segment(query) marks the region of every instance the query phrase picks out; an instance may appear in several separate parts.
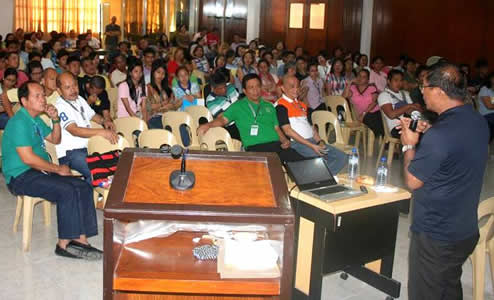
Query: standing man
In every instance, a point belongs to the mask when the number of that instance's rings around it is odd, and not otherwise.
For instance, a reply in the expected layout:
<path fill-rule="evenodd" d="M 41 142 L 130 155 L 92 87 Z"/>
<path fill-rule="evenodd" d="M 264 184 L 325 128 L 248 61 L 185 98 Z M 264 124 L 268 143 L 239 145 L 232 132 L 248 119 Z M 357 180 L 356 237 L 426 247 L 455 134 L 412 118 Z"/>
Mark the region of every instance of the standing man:
<path fill-rule="evenodd" d="M 7 124 L 2 141 L 2 159 L 3 173 L 9 190 L 15 195 L 24 195 L 34 197 L 40 197 L 56 204 L 57 212 L 58 234 L 59 239 L 55 249 L 55 254 L 60 256 L 77 259 L 101 259 L 102 255 L 101 251 L 89 245 L 87 238 L 98 234 L 96 213 L 93 200 L 93 191 L 91 186 L 82 180 L 72 177 L 68 166 L 52 164 L 45 148 L 45 140 L 58 145 L 61 140 L 61 131 L 60 120 L 56 108 L 52 105 L 47 105 L 42 85 L 33 81 L 28 81 L 19 88 L 18 95 L 22 107 Z M 40 117 L 41 113 L 45 113 L 50 117 L 53 129 L 49 128 Z"/>
<path fill-rule="evenodd" d="M 413 191 L 414 207 L 411 229 L 412 233 L 409 254 L 409 274 L 408 291 L 410 300 L 447 299 L 462 299 L 462 288 L 461 283 L 462 265 L 473 251 L 479 238 L 477 209 L 488 155 L 489 130 L 485 119 L 470 106 L 464 104 L 467 84 L 465 78 L 456 66 L 448 63 L 438 63 L 429 70 L 423 82 L 422 91 L 428 109 L 439 114 L 437 121 L 432 126 L 421 123 L 416 133 L 409 129 L 410 119 L 401 119 L 401 138 L 404 155 L 404 176 L 406 185 Z M 423 133 L 421 139 L 419 131 Z"/>
<path fill-rule="evenodd" d="M 116 24 L 116 20 L 118 19 L 114 15 L 111 19 L 111 23 L 106 26 L 105 31 L 105 45 L 106 50 L 114 50 L 118 47 L 119 37 L 121 33 L 121 30 L 120 26 Z"/>

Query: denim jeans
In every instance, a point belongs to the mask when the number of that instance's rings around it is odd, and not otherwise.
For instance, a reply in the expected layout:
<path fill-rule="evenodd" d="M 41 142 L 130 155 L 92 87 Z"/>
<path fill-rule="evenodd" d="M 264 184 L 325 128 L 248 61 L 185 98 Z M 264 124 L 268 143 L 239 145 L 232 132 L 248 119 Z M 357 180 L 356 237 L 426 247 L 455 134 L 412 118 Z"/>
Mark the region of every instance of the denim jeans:
<path fill-rule="evenodd" d="M 151 117 L 148 122 L 147 124 L 149 129 L 163 129 L 162 116 L 160 115 L 156 115 L 152 117 Z"/>
<path fill-rule="evenodd" d="M 0 129 L 4 129 L 6 127 L 8 120 L 9 122 L 9 117 L 7 113 L 0 113 Z"/>
<path fill-rule="evenodd" d="M 87 148 L 78 149 L 70 150 L 66 151 L 66 156 L 59 158 L 59 164 L 63 165 L 67 165 L 69 168 L 77 171 L 83 175 L 86 182 L 92 185 L 92 177 L 86 159 L 88 154 L 87 152 Z"/>
<path fill-rule="evenodd" d="M 15 195 L 24 195 L 34 197 L 40 197 L 56 204 L 57 210 L 57 215 L 58 235 L 60 239 L 76 239 L 83 235 L 90 237 L 98 234 L 97 221 L 93 198 L 93 190 L 91 186 L 84 181 L 80 179 L 68 176 L 61 176 L 52 173 L 46 174 L 36 170 L 31 169 L 12 179 L 8 185 L 9 190 Z"/>
<path fill-rule="evenodd" d="M 341 171 L 345 166 L 348 160 L 347 155 L 343 152 L 327 144 L 326 149 L 328 152 L 324 158 L 326 158 L 328 166 L 332 174 L 335 175 Z M 319 157 L 311 148 L 305 145 L 295 141 L 292 141 L 290 146 L 300 154 L 306 158 L 312 158 Z M 312 138 L 307 140 L 313 144 L 316 144 L 316 141 Z"/>

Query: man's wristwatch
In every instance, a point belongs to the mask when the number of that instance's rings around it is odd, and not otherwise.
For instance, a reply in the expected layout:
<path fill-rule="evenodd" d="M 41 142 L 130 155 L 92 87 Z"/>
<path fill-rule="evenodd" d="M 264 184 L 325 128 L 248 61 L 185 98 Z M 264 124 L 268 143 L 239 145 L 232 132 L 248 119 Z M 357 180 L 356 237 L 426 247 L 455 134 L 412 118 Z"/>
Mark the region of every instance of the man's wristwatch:
<path fill-rule="evenodd" d="M 60 123 L 60 119 L 59 118 L 57 119 L 52 119 L 52 124 L 55 124 Z"/>
<path fill-rule="evenodd" d="M 404 153 L 409 150 L 413 149 L 416 147 L 413 145 L 403 145 L 402 149 L 402 153 Z"/>

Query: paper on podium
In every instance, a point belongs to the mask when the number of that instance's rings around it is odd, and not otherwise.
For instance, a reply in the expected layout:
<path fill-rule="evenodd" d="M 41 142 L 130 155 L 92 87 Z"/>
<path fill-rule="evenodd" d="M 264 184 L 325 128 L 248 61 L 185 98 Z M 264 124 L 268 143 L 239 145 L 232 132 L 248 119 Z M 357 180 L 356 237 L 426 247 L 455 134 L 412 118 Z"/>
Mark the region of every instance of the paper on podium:
<path fill-rule="evenodd" d="M 277 263 L 279 255 L 273 248 L 268 240 L 249 242 L 240 242 L 227 239 L 218 242 L 219 250 L 217 264 L 217 269 L 221 278 L 277 278 L 281 275 L 279 267 Z"/>

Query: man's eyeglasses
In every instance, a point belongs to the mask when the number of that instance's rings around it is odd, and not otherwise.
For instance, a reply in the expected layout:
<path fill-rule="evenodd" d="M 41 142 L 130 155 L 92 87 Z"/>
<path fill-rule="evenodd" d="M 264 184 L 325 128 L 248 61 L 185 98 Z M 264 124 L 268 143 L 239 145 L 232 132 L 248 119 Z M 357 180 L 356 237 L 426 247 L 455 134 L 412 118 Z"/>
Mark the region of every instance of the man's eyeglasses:
<path fill-rule="evenodd" d="M 424 89 L 427 88 L 434 88 L 438 86 L 432 85 L 421 85 L 420 88 L 420 90 L 422 94 L 424 93 Z"/>

